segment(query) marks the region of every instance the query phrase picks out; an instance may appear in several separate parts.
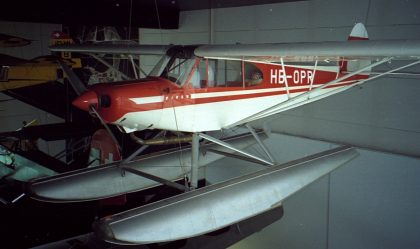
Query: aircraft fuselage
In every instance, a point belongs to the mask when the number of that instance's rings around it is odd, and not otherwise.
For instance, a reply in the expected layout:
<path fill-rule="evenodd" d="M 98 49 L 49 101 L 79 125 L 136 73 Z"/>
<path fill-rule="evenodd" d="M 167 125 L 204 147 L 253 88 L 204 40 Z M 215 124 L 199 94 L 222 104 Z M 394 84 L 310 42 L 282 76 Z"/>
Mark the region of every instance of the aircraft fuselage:
<path fill-rule="evenodd" d="M 346 75 L 338 63 L 324 63 L 306 62 L 291 64 L 236 60 L 220 60 L 203 58 L 192 56 L 176 55 L 163 57 L 149 77 L 141 80 L 96 85 L 89 91 L 78 98 L 74 103 L 78 108 L 89 110 L 89 105 L 95 105 L 99 113 L 106 122 L 118 125 L 128 132 L 146 129 L 158 129 L 189 132 L 197 132 L 218 130 L 229 127 L 275 106 L 282 108 L 281 104 L 293 98 Z M 342 81 L 338 81 L 322 89 L 310 98 L 306 99 L 293 107 L 299 106 L 330 95 L 340 89 L 344 90 L 361 80 L 368 78 L 367 74 L 357 74 Z"/>

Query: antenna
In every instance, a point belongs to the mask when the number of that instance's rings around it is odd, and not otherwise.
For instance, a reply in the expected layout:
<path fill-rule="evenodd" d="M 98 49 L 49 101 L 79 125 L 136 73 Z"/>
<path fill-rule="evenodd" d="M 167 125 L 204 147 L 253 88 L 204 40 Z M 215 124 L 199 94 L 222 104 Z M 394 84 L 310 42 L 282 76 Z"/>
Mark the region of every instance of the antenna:
<path fill-rule="evenodd" d="M 161 44 L 163 44 L 162 30 L 161 25 L 159 13 L 157 2 L 157 0 L 153 1 L 155 2 L 155 6 L 157 17 L 158 22 L 158 26 L 160 33 Z"/>

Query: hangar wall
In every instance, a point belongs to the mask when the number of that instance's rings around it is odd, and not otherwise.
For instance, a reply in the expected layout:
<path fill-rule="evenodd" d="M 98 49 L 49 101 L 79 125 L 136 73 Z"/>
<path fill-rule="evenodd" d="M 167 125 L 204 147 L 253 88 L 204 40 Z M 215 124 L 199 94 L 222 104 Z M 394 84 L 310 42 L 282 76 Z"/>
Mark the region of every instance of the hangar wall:
<path fill-rule="evenodd" d="M 418 192 L 420 185 L 420 161 L 414 158 L 360 149 L 358 158 L 285 201 L 285 215 L 283 219 L 260 232 L 236 244 L 233 248 L 420 248 L 420 240 L 417 233 L 420 229 L 420 196 Z M 246 43 L 320 41 L 345 40 L 355 22 L 365 22 L 371 39 L 420 39 L 420 2 L 412 0 L 386 0 L 354 1 L 315 0 L 309 1 L 220 9 L 181 12 L 180 29 L 167 31 L 140 29 L 140 42 L 158 44 Z M 371 144 L 380 143 L 384 145 L 394 143 L 400 146 L 412 146 L 417 151 L 420 118 L 416 93 L 420 92 L 418 79 L 387 78 L 346 92 L 316 103 L 283 113 L 269 122 L 274 132 L 298 134 L 310 129 L 315 134 L 327 134 L 331 131 L 329 123 L 334 123 L 335 135 L 348 134 L 340 142 L 355 136 L 372 138 Z M 267 143 L 280 163 L 330 148 L 335 144 L 274 133 Z M 212 182 L 259 169 L 255 166 L 226 158 L 207 168 L 207 175 Z M 146 68 L 150 66 L 145 59 L 142 63 Z M 352 131 L 349 126 L 354 126 Z"/>
<path fill-rule="evenodd" d="M 24 38 L 31 41 L 31 44 L 21 47 L 14 47 L 4 48 L 0 47 L 0 53 L 26 59 L 31 59 L 38 56 L 42 55 L 46 55 L 50 54 L 49 47 L 49 39 L 53 31 L 61 30 L 62 27 L 61 24 L 57 24 L 18 22 L 0 21 L 0 31 L 1 33 L 15 36 Z"/>
<path fill-rule="evenodd" d="M 29 45 L 21 47 L 12 47 L 4 48 L 0 47 L 0 54 L 4 54 L 16 57 L 30 60 L 38 56 L 50 54 L 49 48 L 49 40 L 53 31 L 62 30 L 62 24 L 31 23 L 0 21 L 0 33 L 24 38 L 31 41 Z M 0 127 L 0 132 L 12 131 L 22 127 L 24 121 L 29 122 L 35 119 L 38 121 L 38 124 L 45 124 L 63 122 L 60 118 L 17 100 L 10 97 L 0 92 L 0 100 L 11 100 L 0 103 L 0 118 L 1 122 Z M 40 141 L 38 144 L 39 148 L 50 155 L 54 155 L 63 150 L 65 144 L 61 141 L 51 142 Z"/>

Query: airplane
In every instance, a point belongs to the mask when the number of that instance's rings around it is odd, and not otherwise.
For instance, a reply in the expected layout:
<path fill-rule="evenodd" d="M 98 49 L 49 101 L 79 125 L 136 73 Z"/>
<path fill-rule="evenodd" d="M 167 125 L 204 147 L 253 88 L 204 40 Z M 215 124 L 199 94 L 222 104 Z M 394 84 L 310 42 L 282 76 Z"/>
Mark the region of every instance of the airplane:
<path fill-rule="evenodd" d="M 0 91 L 20 88 L 52 82 L 64 78 L 60 65 L 57 62 L 55 57 L 47 56 L 42 56 L 34 58 L 30 60 L 25 60 L 9 56 L 4 55 L 0 55 L 2 59 L 0 70 Z M 69 59 L 65 61 L 74 68 L 81 68 L 80 59 Z M 20 60 L 19 63 L 10 62 Z"/>
<path fill-rule="evenodd" d="M 308 184 L 354 158 L 357 154 L 353 149 L 345 146 L 283 165 L 277 165 L 274 158 L 250 124 L 253 121 L 271 117 L 275 114 L 337 94 L 350 88 L 420 63 L 420 41 L 414 40 L 373 41 L 369 39 L 364 24 L 356 23 L 347 41 L 336 42 L 279 43 L 273 44 L 197 45 L 192 46 L 113 44 L 108 43 L 87 45 L 51 46 L 53 52 L 74 52 L 92 54 L 137 55 L 163 55 L 146 79 L 136 79 L 120 82 L 97 84 L 88 88 L 74 77 L 70 69 L 63 65 L 63 69 L 72 81 L 73 88 L 80 96 L 73 101 L 73 105 L 96 116 L 106 126 L 115 125 L 123 132 L 130 133 L 133 140 L 142 145 L 171 142 L 191 142 L 190 191 L 178 196 L 119 214 L 104 218 L 95 223 L 94 228 L 99 237 L 116 244 L 144 244 L 176 240 L 207 233 L 235 223 L 280 205 L 283 200 Z M 211 142 L 270 167 L 260 172 L 196 190 L 198 160 L 201 152 L 199 139 Z M 266 159 L 241 150 L 211 135 L 213 131 L 227 130 L 241 125 L 250 131 L 265 154 Z M 45 189 L 51 187 L 51 181 L 79 182 L 81 178 L 90 180 L 94 177 L 80 176 L 77 172 L 33 182 L 34 189 Z M 153 129 L 170 131 L 178 135 L 177 139 L 142 140 L 134 132 Z M 123 165 L 128 162 L 123 160 L 119 167 L 122 176 L 126 171 L 166 185 L 165 172 L 152 175 Z M 404 63 L 377 75 L 370 74 L 371 70 L 395 60 Z M 123 177 L 114 175 L 119 183 L 124 182 Z M 224 204 L 217 204 L 221 198 Z M 165 216 L 165 224 L 160 218 Z"/>
<path fill-rule="evenodd" d="M 0 33 L 0 47 L 4 48 L 15 47 L 27 46 L 27 45 L 31 44 L 31 40 L 6 34 Z"/>
<path fill-rule="evenodd" d="M 0 91 L 26 87 L 56 81 L 64 78 L 65 77 L 60 66 L 57 62 L 57 58 L 53 56 L 39 56 L 29 60 L 27 60 L 3 54 L 0 54 Z M 54 32 L 51 37 L 50 45 L 61 44 L 70 44 L 74 41 L 68 36 L 61 32 Z M 65 63 L 75 69 L 82 67 L 81 58 L 72 58 L 70 53 L 64 52 L 59 56 Z M 15 39 L 10 38 L 8 41 L 15 41 Z M 20 44 L 16 41 L 16 47 Z M 0 38 L 2 37 L 0 33 Z"/>
<path fill-rule="evenodd" d="M 341 92 L 355 86 L 419 63 L 420 42 L 416 40 L 370 41 L 364 24 L 358 22 L 351 31 L 347 41 L 339 42 L 330 42 L 281 44 L 196 45 L 192 46 L 120 44 L 104 43 L 85 45 L 51 46 L 52 52 L 77 52 L 91 55 L 100 54 L 129 55 L 164 55 L 145 79 L 135 79 L 127 81 L 97 84 L 88 88 L 73 76 L 73 85 L 80 96 L 73 101 L 73 105 L 92 114 L 100 119 L 102 123 L 116 125 L 122 132 L 130 133 L 132 138 L 139 143 L 146 143 L 140 139 L 136 138 L 135 131 L 155 129 L 186 133 L 186 141 L 195 136 L 214 142 L 218 142 L 203 132 L 223 130 L 242 125 L 250 129 L 250 122 L 272 116 L 276 114 Z M 408 63 L 370 77 L 371 69 L 396 60 Z M 273 157 L 264 149 L 269 161 L 259 157 L 252 157 L 266 164 L 273 164 Z M 72 72 L 64 64 L 63 69 L 69 76 Z"/>
<path fill-rule="evenodd" d="M 377 78 L 390 72 L 386 72 L 369 78 L 369 69 L 394 60 L 414 60 L 418 58 L 418 41 L 369 41 L 365 27 L 360 23 L 355 25 L 349 37 L 349 42 L 332 42 L 289 44 L 219 45 L 184 46 L 132 45 L 117 46 L 102 44 L 87 46 L 52 46 L 51 51 L 73 51 L 93 54 L 97 53 L 134 54 L 165 54 L 146 79 L 96 85 L 87 90 L 72 103 L 79 108 L 88 112 L 93 105 L 106 123 L 114 124 L 129 133 L 135 131 L 147 129 L 158 129 L 192 133 L 225 129 L 244 124 L 341 92 L 351 87 Z"/>

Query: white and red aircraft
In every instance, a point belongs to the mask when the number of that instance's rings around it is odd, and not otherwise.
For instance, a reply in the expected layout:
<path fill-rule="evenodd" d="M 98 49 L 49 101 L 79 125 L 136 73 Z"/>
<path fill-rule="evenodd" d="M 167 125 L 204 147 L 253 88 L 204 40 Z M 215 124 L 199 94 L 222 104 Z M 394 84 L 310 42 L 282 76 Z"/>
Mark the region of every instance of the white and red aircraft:
<path fill-rule="evenodd" d="M 274 160 L 249 123 L 341 92 L 351 87 L 420 63 L 420 40 L 369 41 L 365 27 L 360 23 L 355 25 L 347 41 L 310 43 L 233 45 L 169 46 L 120 44 L 107 44 L 55 46 L 50 50 L 60 52 L 77 52 L 91 54 L 97 58 L 95 54 L 134 55 L 164 55 L 147 78 L 120 82 L 97 84 L 88 89 L 76 79 L 65 63 L 61 65 L 73 82 L 74 89 L 81 95 L 72 103 L 79 108 L 92 112 L 106 124 L 113 124 L 132 134 L 136 130 L 155 129 L 192 133 L 191 186 L 196 188 L 198 159 L 200 155 L 198 137 L 202 138 L 268 165 L 275 165 Z M 312 181 L 330 172 L 340 165 L 352 159 L 357 153 L 349 148 L 340 148 L 324 154 L 297 162 L 273 167 L 259 173 L 187 193 L 175 198 L 129 211 L 103 219 L 97 225 L 97 233 L 106 240 L 116 243 L 153 243 L 181 239 L 210 232 L 266 211 L 281 204 L 283 200 Z M 66 189 L 68 184 L 83 186 L 86 182 L 96 181 L 92 186 L 99 196 L 104 188 L 110 189 L 111 194 L 121 194 L 114 189 L 127 189 L 122 174 L 117 170 L 112 171 L 103 185 L 97 186 L 103 170 L 97 169 L 66 174 L 32 184 L 37 189 L 61 194 L 66 191 L 52 189 L 53 185 L 59 185 Z M 266 154 L 268 160 L 247 153 L 203 132 L 226 129 L 246 124 Z M 158 176 L 148 176 L 140 169 L 135 171 L 127 165 L 121 169 L 165 184 L 171 172 L 170 168 L 160 171 Z M 403 61 L 394 68 L 374 75 L 371 69 L 393 60 Z M 148 144 L 138 138 L 134 137 L 140 143 Z M 79 188 L 77 195 L 87 188 Z M 308 167 L 302 168 L 307 163 Z"/>
<path fill-rule="evenodd" d="M 72 103 L 79 108 L 88 111 L 93 105 L 104 121 L 121 127 L 127 132 L 146 129 L 158 129 L 187 132 L 200 132 L 225 129 L 255 120 L 329 96 L 370 80 L 369 73 L 371 68 L 393 60 L 419 59 L 419 41 L 369 41 L 365 27 L 360 23 L 355 25 L 347 41 L 343 42 L 330 42 L 287 44 L 221 45 L 187 46 L 178 46 L 160 47 L 155 45 L 117 46 L 100 45 L 87 47 L 78 46 L 72 47 L 53 47 L 52 51 L 69 51 L 93 53 L 103 52 L 121 54 L 155 54 L 164 52 L 165 54 L 146 79 L 95 85 Z"/>

